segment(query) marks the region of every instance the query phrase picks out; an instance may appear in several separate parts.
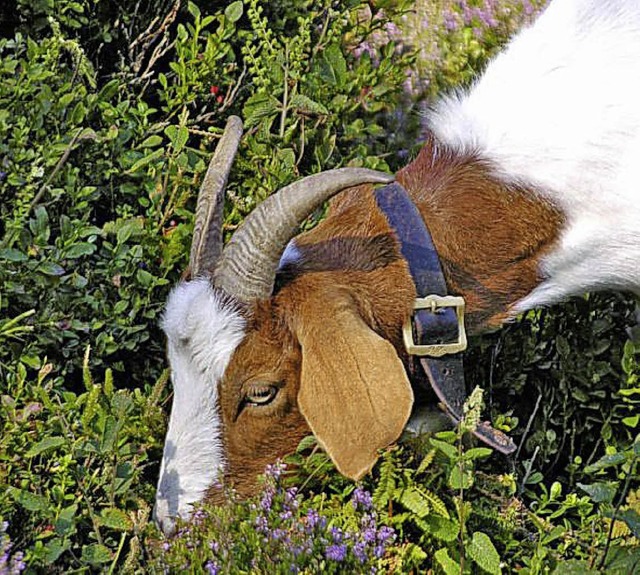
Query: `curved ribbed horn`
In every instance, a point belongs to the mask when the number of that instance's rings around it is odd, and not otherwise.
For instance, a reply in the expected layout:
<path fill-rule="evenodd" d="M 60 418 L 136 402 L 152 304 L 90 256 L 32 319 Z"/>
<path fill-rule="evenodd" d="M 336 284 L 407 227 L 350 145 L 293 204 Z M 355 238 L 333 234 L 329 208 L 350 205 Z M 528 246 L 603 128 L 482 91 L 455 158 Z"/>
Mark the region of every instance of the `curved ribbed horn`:
<path fill-rule="evenodd" d="M 230 116 L 227 121 L 223 135 L 217 146 L 208 168 L 200 189 L 197 202 L 193 235 L 190 254 L 190 268 L 192 277 L 212 272 L 222 252 L 222 222 L 226 182 L 243 132 L 243 125 L 241 119 L 236 116 Z"/>
<path fill-rule="evenodd" d="M 341 168 L 327 171 L 304 178 L 280 190 L 269 197 L 251 213 L 247 217 L 225 248 L 214 273 L 214 284 L 244 302 L 267 298 L 271 295 L 280 258 L 288 242 L 297 232 L 299 225 L 322 203 L 344 189 L 364 183 L 386 183 L 393 181 L 394 177 L 384 173 L 362 168 Z"/>

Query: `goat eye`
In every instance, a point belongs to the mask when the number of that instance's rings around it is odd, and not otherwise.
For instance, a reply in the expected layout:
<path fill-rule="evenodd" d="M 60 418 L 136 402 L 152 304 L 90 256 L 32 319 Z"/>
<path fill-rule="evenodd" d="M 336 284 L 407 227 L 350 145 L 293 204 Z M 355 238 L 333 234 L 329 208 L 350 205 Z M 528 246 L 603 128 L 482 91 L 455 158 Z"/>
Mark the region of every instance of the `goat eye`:
<path fill-rule="evenodd" d="M 274 399 L 278 391 L 278 387 L 271 385 L 261 385 L 252 387 L 247 393 L 245 399 L 246 403 L 253 406 L 261 406 L 269 404 Z"/>

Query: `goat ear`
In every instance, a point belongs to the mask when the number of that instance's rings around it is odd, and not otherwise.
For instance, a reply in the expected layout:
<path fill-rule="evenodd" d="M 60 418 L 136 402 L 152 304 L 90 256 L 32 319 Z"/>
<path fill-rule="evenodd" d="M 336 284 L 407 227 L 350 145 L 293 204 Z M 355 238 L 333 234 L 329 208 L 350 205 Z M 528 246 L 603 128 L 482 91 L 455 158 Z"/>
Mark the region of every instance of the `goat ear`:
<path fill-rule="evenodd" d="M 342 474 L 356 480 L 371 470 L 377 459 L 377 451 L 396 441 L 401 434 L 410 415 L 413 402 L 413 393 L 402 363 L 393 346 L 370 329 L 357 312 L 354 304 L 346 301 L 327 307 L 323 297 L 323 303 L 303 314 L 304 319 L 297 332 L 302 350 L 302 366 L 298 402 L 300 410 L 312 431 Z"/>

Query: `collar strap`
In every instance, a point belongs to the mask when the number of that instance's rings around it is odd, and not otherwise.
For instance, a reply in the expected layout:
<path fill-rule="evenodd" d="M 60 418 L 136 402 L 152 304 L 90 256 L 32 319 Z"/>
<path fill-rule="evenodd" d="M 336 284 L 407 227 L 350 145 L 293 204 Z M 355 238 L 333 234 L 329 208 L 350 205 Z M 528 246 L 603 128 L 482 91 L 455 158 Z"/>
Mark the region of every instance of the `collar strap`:
<path fill-rule="evenodd" d="M 447 295 L 447 288 L 439 257 L 429 232 L 418 210 L 406 191 L 398 182 L 374 189 L 374 194 L 378 205 L 398 239 L 401 252 L 408 265 L 418 296 L 414 305 L 414 313 L 404 326 L 403 335 L 407 351 L 412 357 L 412 380 L 425 386 L 425 376 L 448 416 L 457 424 L 462 418 L 463 407 L 466 397 L 463 365 L 461 352 L 466 348 L 466 337 L 464 329 L 464 302 L 462 298 Z M 485 422 L 480 424 L 473 433 L 481 440 L 500 452 L 507 454 L 512 453 L 516 447 L 511 439 Z"/>

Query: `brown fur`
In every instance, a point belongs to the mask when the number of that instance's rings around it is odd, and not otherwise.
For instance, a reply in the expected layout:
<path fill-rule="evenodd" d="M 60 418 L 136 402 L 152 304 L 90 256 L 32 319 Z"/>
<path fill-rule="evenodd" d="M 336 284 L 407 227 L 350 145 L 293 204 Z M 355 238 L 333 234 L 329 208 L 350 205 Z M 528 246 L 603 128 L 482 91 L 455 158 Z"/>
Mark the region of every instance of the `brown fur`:
<path fill-rule="evenodd" d="M 415 295 L 413 283 L 385 217 L 376 206 L 370 185 L 348 190 L 333 199 L 329 215 L 319 226 L 295 239 L 303 260 L 290 265 L 278 275 L 273 298 L 256 304 L 251 311 L 249 333 L 235 353 L 223 379 L 220 397 L 227 459 L 226 476 L 243 496 L 256 490 L 256 478 L 266 465 L 294 450 L 301 438 L 319 425 L 316 435 L 327 449 L 337 463 L 344 466 L 358 454 L 344 452 L 336 438 L 345 433 L 344 442 L 363 439 L 367 451 L 382 447 L 399 437 L 398 422 L 407 417 L 395 396 L 403 396 L 402 372 L 377 385 L 383 371 L 374 361 L 380 355 L 391 369 L 392 360 L 382 342 L 390 342 L 401 361 L 407 361 L 401 338 L 401 327 L 410 312 Z M 450 293 L 466 297 L 468 329 L 476 332 L 504 321 L 512 304 L 529 293 L 540 281 L 539 261 L 557 239 L 563 218 L 555 208 L 516 184 L 506 184 L 493 175 L 490 166 L 473 157 L 460 157 L 429 142 L 414 161 L 397 175 L 410 194 L 424 218 L 439 252 Z M 341 409 L 326 398 L 351 396 L 345 391 L 335 389 L 334 379 L 340 380 L 340 368 L 313 374 L 313 384 L 303 383 L 310 392 L 301 395 L 301 373 L 309 370 L 310 360 L 303 357 L 303 347 L 331 352 L 322 356 L 323 365 L 332 363 L 332 356 L 343 362 L 350 379 L 339 385 L 355 386 L 359 397 L 371 395 L 370 412 L 361 422 L 352 405 L 344 405 L 344 415 L 323 412 Z M 258 407 L 242 404 L 246 386 L 255 381 L 276 383 L 281 391 L 270 405 Z M 385 425 L 375 413 L 377 404 L 393 424 L 389 433 L 375 433 Z M 359 336 L 338 332 L 337 317 L 346 313 L 350 319 L 343 321 Z M 353 422 L 353 431 L 341 429 L 343 420 Z M 365 471 L 372 457 L 355 466 Z M 335 418 L 335 431 L 327 417 Z M 321 381 L 329 372 L 331 381 Z M 208 498 L 218 497 L 213 490 Z"/>

